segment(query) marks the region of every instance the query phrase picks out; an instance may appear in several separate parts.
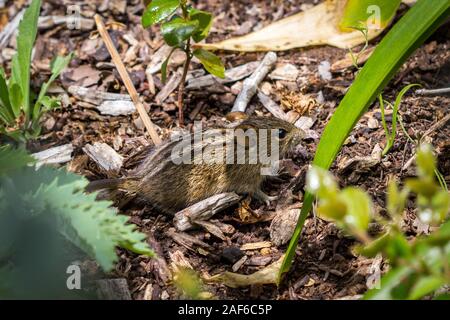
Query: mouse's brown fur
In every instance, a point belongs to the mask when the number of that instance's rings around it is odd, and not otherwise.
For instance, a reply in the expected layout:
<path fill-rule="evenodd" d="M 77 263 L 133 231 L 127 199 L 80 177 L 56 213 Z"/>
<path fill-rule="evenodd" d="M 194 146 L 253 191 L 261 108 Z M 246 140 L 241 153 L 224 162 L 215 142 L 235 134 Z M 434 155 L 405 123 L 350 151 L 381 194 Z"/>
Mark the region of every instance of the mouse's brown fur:
<path fill-rule="evenodd" d="M 143 198 L 164 212 L 173 213 L 216 194 L 227 192 L 235 192 L 239 194 L 249 194 L 265 201 L 269 199 L 260 189 L 265 176 L 261 175 L 263 164 L 258 161 L 256 164 L 249 162 L 247 156 L 244 164 L 202 163 L 195 164 L 196 155 L 190 154 L 195 161 L 191 164 L 175 164 L 171 157 L 173 149 L 177 147 L 178 141 L 171 141 L 164 143 L 147 156 L 135 171 L 127 177 L 119 179 L 95 181 L 86 189 L 90 191 L 102 189 L 120 190 Z M 246 119 L 236 126 L 235 129 L 280 129 L 279 144 L 280 157 L 283 158 L 294 147 L 300 143 L 304 135 L 303 131 L 289 123 L 273 117 L 259 117 L 253 116 Z M 236 156 L 237 144 L 241 143 L 236 136 L 232 136 L 234 147 L 234 156 Z M 229 142 L 230 138 L 223 140 L 214 140 L 215 145 L 222 146 L 225 140 Z M 204 151 L 207 146 L 213 143 L 203 143 L 200 148 Z M 188 138 L 196 147 L 192 133 Z M 248 150 L 248 138 L 245 142 L 245 149 Z M 213 132 L 211 128 L 205 131 L 206 134 Z M 225 129 L 214 129 L 218 132 L 224 132 Z M 270 144 L 267 149 L 270 151 Z"/>

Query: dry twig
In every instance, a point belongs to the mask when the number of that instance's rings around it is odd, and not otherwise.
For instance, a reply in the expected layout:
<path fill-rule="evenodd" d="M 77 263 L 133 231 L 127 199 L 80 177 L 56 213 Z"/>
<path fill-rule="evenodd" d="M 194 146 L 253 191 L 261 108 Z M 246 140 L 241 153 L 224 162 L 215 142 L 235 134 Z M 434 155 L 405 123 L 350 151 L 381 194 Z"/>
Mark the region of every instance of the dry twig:
<path fill-rule="evenodd" d="M 131 97 L 146 128 L 149 133 L 152 140 L 155 145 L 158 145 L 162 142 L 156 131 L 155 127 L 148 115 L 143 105 L 140 100 L 136 89 L 133 84 L 129 75 L 106 29 L 101 16 L 97 14 L 94 18 L 99 32 L 112 58 L 112 60 L 116 67 L 123 81 L 125 86 Z"/>

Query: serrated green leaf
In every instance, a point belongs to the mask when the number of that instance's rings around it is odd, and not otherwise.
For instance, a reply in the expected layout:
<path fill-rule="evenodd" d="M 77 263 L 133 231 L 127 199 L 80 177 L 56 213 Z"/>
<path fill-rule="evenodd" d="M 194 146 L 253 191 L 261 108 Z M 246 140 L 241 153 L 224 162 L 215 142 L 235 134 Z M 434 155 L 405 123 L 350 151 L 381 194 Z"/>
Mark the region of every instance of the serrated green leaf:
<path fill-rule="evenodd" d="M 213 22 L 212 15 L 208 12 L 203 11 L 192 8 L 189 12 L 190 19 L 193 20 L 198 21 L 198 26 L 194 33 L 193 33 L 192 37 L 195 42 L 199 42 L 206 38 L 208 35 Z"/>
<path fill-rule="evenodd" d="M 411 290 L 410 294 L 408 298 L 410 300 L 416 300 L 421 298 L 433 292 L 438 289 L 446 283 L 445 279 L 435 276 L 426 276 L 418 279 Z"/>
<path fill-rule="evenodd" d="M 142 25 L 146 28 L 152 25 L 160 22 L 165 19 L 169 17 L 176 11 L 179 6 L 179 0 L 153 0 L 148 6 L 145 11 L 142 17 Z"/>
<path fill-rule="evenodd" d="M 2 114 L 3 115 L 5 120 L 10 124 L 14 121 L 14 114 L 12 109 L 11 106 L 9 95 L 9 91 L 8 86 L 6 80 L 6 76 L 3 68 L 0 68 L 0 114 Z"/>
<path fill-rule="evenodd" d="M 192 36 L 193 33 L 196 29 L 198 25 L 198 21 L 187 21 L 179 17 L 175 18 L 162 24 L 161 29 L 162 34 L 165 41 L 168 45 L 174 47 L 181 46 L 188 38 Z"/>
<path fill-rule="evenodd" d="M 35 161 L 32 157 L 28 155 L 26 151 L 22 149 L 15 149 L 9 145 L 0 146 L 0 176 L 7 174 L 12 171 L 19 169 Z"/>
<path fill-rule="evenodd" d="M 220 58 L 214 54 L 206 50 L 202 49 L 195 49 L 193 53 L 195 57 L 197 57 L 208 72 L 220 78 L 225 78 L 225 68 Z"/>
<path fill-rule="evenodd" d="M 16 65 L 19 69 L 20 79 L 18 83 L 21 87 L 23 100 L 23 106 L 26 116 L 30 115 L 30 75 L 32 51 L 37 35 L 37 30 L 38 20 L 40 12 L 41 2 L 40 0 L 33 0 L 29 8 L 25 12 L 24 16 L 19 25 L 19 33 L 17 39 L 17 63 Z"/>

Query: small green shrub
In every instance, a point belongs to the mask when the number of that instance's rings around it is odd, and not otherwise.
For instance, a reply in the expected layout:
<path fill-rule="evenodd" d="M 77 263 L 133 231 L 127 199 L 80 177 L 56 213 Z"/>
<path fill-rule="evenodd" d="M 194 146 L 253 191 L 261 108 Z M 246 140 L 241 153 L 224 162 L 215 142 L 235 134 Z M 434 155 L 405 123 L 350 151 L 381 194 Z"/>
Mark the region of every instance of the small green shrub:
<path fill-rule="evenodd" d="M 450 205 L 450 197 L 447 191 L 441 188 L 435 177 L 436 164 L 434 156 L 429 145 L 422 145 L 417 152 L 417 177 L 406 180 L 404 188 L 400 188 L 397 182 L 390 181 L 387 192 L 387 211 L 391 219 L 387 220 L 374 216 L 372 203 L 370 197 L 361 189 L 350 187 L 339 190 L 338 185 L 328 171 L 315 166 L 308 172 L 307 181 L 307 189 L 318 198 L 317 212 L 322 216 L 335 221 L 338 226 L 363 243 L 356 248 L 359 253 L 372 258 L 381 253 L 389 262 L 391 269 L 382 277 L 380 289 L 372 289 L 366 295 L 366 299 L 419 299 L 431 294 L 443 287 L 450 284 L 450 220 L 442 224 L 448 217 Z M 406 203 L 410 195 L 416 198 L 417 216 L 423 223 L 440 227 L 437 231 L 426 237 L 419 237 L 410 242 L 400 228 Z M 375 219 L 384 226 L 384 233 L 376 238 L 372 238 L 367 231 L 371 219 Z"/>
<path fill-rule="evenodd" d="M 0 292 L 7 296 L 23 285 L 30 291 L 27 283 L 23 283 L 22 279 L 27 279 L 26 274 L 31 273 L 36 278 L 47 278 L 48 282 L 52 282 L 52 277 L 65 276 L 65 269 L 76 257 L 86 255 L 95 259 L 104 271 L 110 271 L 117 260 L 116 247 L 121 247 L 142 255 L 153 256 L 153 252 L 145 241 L 146 235 L 135 230 L 137 226 L 127 223 L 129 217 L 117 214 L 110 201 L 96 201 L 96 194 L 85 194 L 84 190 L 88 182 L 85 178 L 65 171 L 45 166 L 36 170 L 33 165 L 33 160 L 25 151 L 13 149 L 9 146 L 2 146 L 0 150 Z M 58 274 L 53 274 L 48 272 L 55 269 Z M 36 268 L 37 264 L 43 268 Z M 40 289 L 34 287 L 32 291 Z M 79 252 L 77 256 L 72 253 Z M 47 277 L 41 275 L 47 273 Z"/>
<path fill-rule="evenodd" d="M 41 0 L 34 0 L 26 11 L 22 20 L 19 25 L 19 34 L 17 40 L 17 54 L 12 58 L 11 76 L 8 80 L 4 70 L 0 68 L 0 133 L 8 136 L 19 142 L 25 142 L 26 140 L 36 138 L 40 133 L 40 120 L 42 115 L 46 112 L 59 106 L 59 101 L 46 95 L 48 89 L 68 64 L 72 58 L 72 54 L 65 57 L 56 57 L 51 64 L 51 76 L 47 83 L 43 84 L 37 97 L 30 89 L 30 77 L 32 50 L 37 36 L 38 21 L 41 4 Z"/>
<path fill-rule="evenodd" d="M 187 4 L 187 0 L 153 0 L 146 9 L 142 17 L 142 24 L 146 28 L 159 23 L 161 24 L 161 32 L 167 45 L 173 48 L 169 55 L 162 65 L 161 72 L 162 82 L 165 82 L 167 77 L 167 66 L 171 56 L 177 49 L 182 50 L 186 55 L 186 60 L 184 66 L 184 71 L 180 83 L 178 95 L 179 116 L 180 124 L 183 125 L 182 102 L 182 97 L 186 78 L 190 62 L 193 57 L 197 57 L 207 71 L 212 74 L 221 78 L 225 77 L 225 68 L 219 57 L 209 51 L 199 48 L 192 50 L 192 42 L 199 42 L 203 40 L 208 36 L 213 21 L 213 17 L 211 13 L 195 9 Z"/>

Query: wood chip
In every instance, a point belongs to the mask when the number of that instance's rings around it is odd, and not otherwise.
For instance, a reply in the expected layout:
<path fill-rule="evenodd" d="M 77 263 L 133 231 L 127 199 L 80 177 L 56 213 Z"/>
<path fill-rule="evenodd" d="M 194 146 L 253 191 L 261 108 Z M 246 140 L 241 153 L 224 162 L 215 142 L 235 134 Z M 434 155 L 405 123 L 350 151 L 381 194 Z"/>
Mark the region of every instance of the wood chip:
<path fill-rule="evenodd" d="M 92 145 L 88 144 L 82 150 L 101 168 L 107 172 L 118 172 L 121 168 L 123 164 L 123 157 L 117 153 L 114 149 L 105 143 L 100 143 L 96 142 Z"/>
<path fill-rule="evenodd" d="M 31 155 L 37 160 L 36 167 L 38 168 L 46 164 L 60 164 L 68 162 L 72 160 L 72 154 L 74 149 L 72 144 L 67 144 L 65 145 L 54 147 Z"/>
<path fill-rule="evenodd" d="M 196 90 L 210 86 L 218 83 L 225 84 L 235 82 L 247 77 L 253 73 L 259 65 L 261 63 L 255 61 L 233 68 L 229 69 L 225 71 L 225 78 L 223 79 L 218 78 L 212 75 L 207 75 L 196 78 L 189 79 L 185 90 Z"/>
<path fill-rule="evenodd" d="M 261 91 L 258 91 L 257 97 L 265 108 L 274 116 L 282 120 L 288 121 L 288 115 L 282 110 L 280 106 L 276 103 L 268 96 Z"/>
<path fill-rule="evenodd" d="M 175 72 L 174 72 L 166 84 L 157 95 L 155 98 L 156 103 L 159 104 L 163 103 L 169 96 L 178 86 L 181 80 L 182 74 L 182 69 L 180 68 Z"/>
<path fill-rule="evenodd" d="M 237 272 L 247 260 L 249 258 L 245 255 L 235 263 L 232 267 L 233 272 Z"/>
<path fill-rule="evenodd" d="M 120 278 L 122 279 L 110 279 L 100 280 L 96 281 L 97 289 L 97 294 L 100 300 L 106 300 L 133 300 L 132 299 L 126 279 Z"/>
<path fill-rule="evenodd" d="M 218 194 L 197 203 L 187 208 L 182 210 L 175 214 L 173 221 L 175 227 L 180 231 L 185 231 L 189 230 L 193 228 L 196 222 L 208 220 L 212 217 L 217 213 L 237 203 L 240 198 L 237 194 L 233 193 L 225 193 L 221 194 Z"/>
<path fill-rule="evenodd" d="M 276 246 L 280 246 L 286 244 L 291 238 L 295 229 L 298 219 L 300 212 L 298 208 L 291 209 L 287 208 L 279 211 L 273 220 L 270 226 L 270 238 L 272 243 Z"/>
<path fill-rule="evenodd" d="M 0 34 L 0 49 L 1 49 L 7 45 L 12 36 L 18 28 L 19 24 L 22 19 L 26 9 L 22 9 L 3 29 Z"/>
<path fill-rule="evenodd" d="M 124 100 L 121 101 L 119 100 L 115 101 L 104 101 L 101 105 L 97 106 L 97 108 L 100 112 L 102 115 L 119 116 L 130 115 L 136 112 L 136 108 L 133 102 L 132 101 Z"/>
<path fill-rule="evenodd" d="M 277 55 L 273 52 L 268 52 L 263 59 L 260 64 L 250 77 L 245 80 L 243 84 L 243 87 L 236 100 L 231 112 L 245 112 L 245 111 L 250 100 L 256 93 L 259 85 L 262 82 L 277 60 Z"/>
<path fill-rule="evenodd" d="M 243 251 L 248 250 L 256 250 L 264 248 L 268 248 L 272 246 L 272 243 L 268 241 L 262 241 L 264 242 L 247 243 L 243 245 L 242 245 L 240 249 Z"/>

